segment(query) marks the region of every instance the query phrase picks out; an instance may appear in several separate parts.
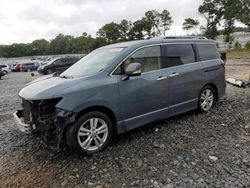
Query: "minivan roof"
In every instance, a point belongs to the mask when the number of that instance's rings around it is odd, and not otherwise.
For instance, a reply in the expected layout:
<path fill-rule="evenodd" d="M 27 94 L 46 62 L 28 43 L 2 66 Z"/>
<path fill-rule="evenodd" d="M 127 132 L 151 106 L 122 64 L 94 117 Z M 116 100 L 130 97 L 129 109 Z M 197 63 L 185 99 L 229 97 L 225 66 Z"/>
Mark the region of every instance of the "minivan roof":
<path fill-rule="evenodd" d="M 102 47 L 100 48 L 125 48 L 142 46 L 147 45 L 161 43 L 173 43 L 186 42 L 195 43 L 199 42 L 206 43 L 214 43 L 215 45 L 215 41 L 213 40 L 207 39 L 204 37 L 199 37 L 201 36 L 195 37 L 191 36 L 189 37 L 157 37 L 149 39 L 143 40 L 138 40 L 123 42 L 112 44 Z"/>

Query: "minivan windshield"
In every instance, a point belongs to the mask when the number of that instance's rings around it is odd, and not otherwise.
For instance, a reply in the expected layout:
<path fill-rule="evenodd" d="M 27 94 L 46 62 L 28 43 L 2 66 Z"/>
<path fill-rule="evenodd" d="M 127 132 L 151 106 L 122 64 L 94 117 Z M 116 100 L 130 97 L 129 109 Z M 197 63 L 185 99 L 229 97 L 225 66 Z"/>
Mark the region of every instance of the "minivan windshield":
<path fill-rule="evenodd" d="M 120 48 L 115 47 L 117 48 L 104 48 L 95 50 L 85 56 L 65 71 L 60 75 L 60 77 L 69 78 L 81 77 L 95 74 L 99 72 L 105 68 L 109 65 L 114 62 L 114 61 L 122 52 L 124 48 Z"/>
<path fill-rule="evenodd" d="M 43 66 L 51 64 L 57 59 L 59 58 L 54 58 L 52 59 L 41 63 L 42 67 Z"/>

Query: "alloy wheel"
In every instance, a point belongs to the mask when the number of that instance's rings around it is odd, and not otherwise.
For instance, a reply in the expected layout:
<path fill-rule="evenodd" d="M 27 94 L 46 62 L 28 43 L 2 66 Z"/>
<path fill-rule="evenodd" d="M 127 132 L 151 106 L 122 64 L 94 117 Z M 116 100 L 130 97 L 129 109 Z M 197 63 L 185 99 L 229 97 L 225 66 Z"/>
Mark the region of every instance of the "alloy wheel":
<path fill-rule="evenodd" d="M 102 119 L 93 117 L 85 121 L 80 127 L 78 131 L 77 136 L 78 144 L 84 149 L 90 151 L 96 150 L 102 146 L 105 142 L 107 140 L 108 134 L 108 126 L 106 122 Z"/>
<path fill-rule="evenodd" d="M 204 90 L 201 95 L 200 100 L 200 105 L 203 110 L 206 111 L 210 110 L 211 106 L 212 107 L 214 100 L 214 95 L 212 90 L 208 88 Z"/>

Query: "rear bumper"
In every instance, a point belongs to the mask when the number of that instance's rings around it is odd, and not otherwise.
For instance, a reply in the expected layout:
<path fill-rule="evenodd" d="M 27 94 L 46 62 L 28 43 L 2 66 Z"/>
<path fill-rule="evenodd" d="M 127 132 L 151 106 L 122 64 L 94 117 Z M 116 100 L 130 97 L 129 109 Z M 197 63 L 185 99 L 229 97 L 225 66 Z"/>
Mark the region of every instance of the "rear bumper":
<path fill-rule="evenodd" d="M 29 124 L 24 123 L 23 118 L 22 110 L 20 110 L 16 111 L 14 114 L 13 112 L 14 119 L 19 130 L 24 133 L 28 134 L 31 133 L 31 129 Z"/>

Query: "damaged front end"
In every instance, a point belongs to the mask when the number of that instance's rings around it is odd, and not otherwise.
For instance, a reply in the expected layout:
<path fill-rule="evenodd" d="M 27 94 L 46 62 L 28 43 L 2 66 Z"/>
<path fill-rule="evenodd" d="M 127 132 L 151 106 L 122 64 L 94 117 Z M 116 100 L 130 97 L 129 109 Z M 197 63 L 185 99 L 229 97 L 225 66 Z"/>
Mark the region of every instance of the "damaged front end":
<path fill-rule="evenodd" d="M 14 118 L 16 122 L 18 127 L 22 132 L 36 134 L 41 136 L 44 143 L 49 147 L 53 149 L 60 150 L 63 145 L 63 133 L 66 126 L 72 124 L 75 120 L 76 114 L 56 107 L 56 104 L 63 98 L 53 98 L 55 99 L 37 100 L 25 100 L 23 99 L 22 103 L 23 109 L 18 111 L 14 114 Z"/>

